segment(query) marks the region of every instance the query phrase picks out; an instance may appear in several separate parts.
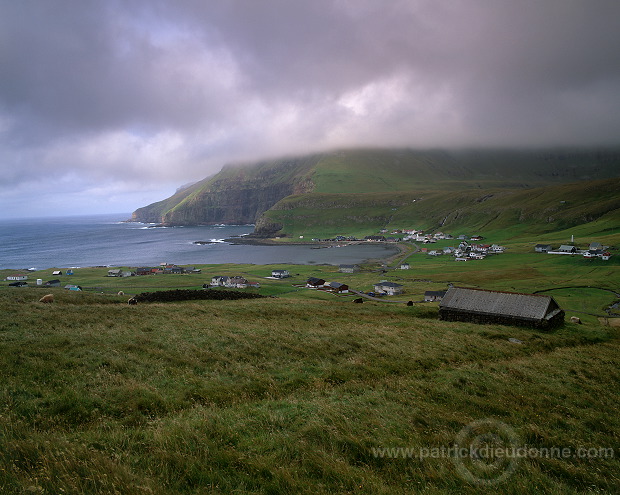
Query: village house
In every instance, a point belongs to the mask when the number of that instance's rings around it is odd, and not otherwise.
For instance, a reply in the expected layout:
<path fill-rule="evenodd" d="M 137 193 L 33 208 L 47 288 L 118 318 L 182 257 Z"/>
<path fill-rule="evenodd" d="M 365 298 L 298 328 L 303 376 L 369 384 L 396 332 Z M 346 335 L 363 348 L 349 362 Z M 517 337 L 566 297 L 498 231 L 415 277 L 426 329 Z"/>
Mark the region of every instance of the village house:
<path fill-rule="evenodd" d="M 425 291 L 424 297 L 424 301 L 427 302 L 441 301 L 442 299 L 445 295 L 447 291 Z"/>
<path fill-rule="evenodd" d="M 551 251 L 548 253 L 567 254 L 573 254 L 577 253 L 578 249 L 574 246 L 568 245 L 562 245 L 555 251 Z"/>
<path fill-rule="evenodd" d="M 135 269 L 135 274 L 139 276 L 148 275 L 152 274 L 151 268 L 149 267 L 139 267 Z"/>
<path fill-rule="evenodd" d="M 226 286 L 232 288 L 237 288 L 242 289 L 247 288 L 248 284 L 248 280 L 241 276 L 233 276 L 228 279 Z"/>
<path fill-rule="evenodd" d="M 280 279 L 290 277 L 290 274 L 288 270 L 284 270 L 280 269 L 281 270 L 272 270 L 271 277 Z"/>
<path fill-rule="evenodd" d="M 398 295 L 403 293 L 403 286 L 399 284 L 392 282 L 382 281 L 373 285 L 375 293 L 383 293 L 389 295 Z"/>
<path fill-rule="evenodd" d="M 611 255 L 611 253 L 609 252 L 604 252 L 601 257 L 602 260 L 607 261 L 610 259 Z"/>
<path fill-rule="evenodd" d="M 314 277 L 309 277 L 306 283 L 306 287 L 311 288 L 316 288 L 323 287 L 325 283 L 325 280 Z"/>
<path fill-rule="evenodd" d="M 25 281 L 15 281 L 8 284 L 11 287 L 28 287 L 28 283 Z"/>
<path fill-rule="evenodd" d="M 408 263 L 401 263 L 400 268 L 402 270 L 409 270 L 410 268 L 410 264 Z"/>
<path fill-rule="evenodd" d="M 602 257 L 603 253 L 604 252 L 600 249 L 596 250 L 588 250 L 583 253 L 583 256 L 586 258 L 591 258 Z"/>
<path fill-rule="evenodd" d="M 227 276 L 213 276 L 211 280 L 211 286 L 226 286 L 228 283 L 229 277 Z"/>
<path fill-rule="evenodd" d="M 516 293 L 454 287 L 448 290 L 441 302 L 439 308 L 439 315 L 441 320 L 450 321 L 462 321 L 476 323 L 489 323 L 509 325 L 519 325 L 545 329 L 554 327 L 563 323 L 564 319 L 564 312 L 552 297 L 543 295 Z"/>
<path fill-rule="evenodd" d="M 24 274 L 14 274 L 6 277 L 6 280 L 9 281 L 24 281 L 28 279 L 28 276 Z"/>
<path fill-rule="evenodd" d="M 547 253 L 553 249 L 551 245 L 547 244 L 537 244 L 534 249 L 535 249 L 535 252 Z"/>
<path fill-rule="evenodd" d="M 333 292 L 338 293 L 348 293 L 349 291 L 349 286 L 345 284 L 337 282 L 330 282 L 325 286 L 328 288 L 332 290 Z"/>
<path fill-rule="evenodd" d="M 357 265 L 356 265 L 343 264 L 339 265 L 339 272 L 342 273 L 354 273 L 359 271 L 360 267 Z"/>
<path fill-rule="evenodd" d="M 365 236 L 364 240 L 366 241 L 375 242 L 385 242 L 386 240 L 387 239 L 383 236 L 369 235 L 370 236 Z"/>

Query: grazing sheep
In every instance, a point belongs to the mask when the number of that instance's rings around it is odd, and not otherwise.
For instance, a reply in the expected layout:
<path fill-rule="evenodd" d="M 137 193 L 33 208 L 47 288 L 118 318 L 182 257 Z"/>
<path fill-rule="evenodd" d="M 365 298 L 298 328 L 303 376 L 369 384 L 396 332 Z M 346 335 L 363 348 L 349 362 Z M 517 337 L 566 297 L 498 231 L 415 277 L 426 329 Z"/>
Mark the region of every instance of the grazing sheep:
<path fill-rule="evenodd" d="M 574 316 L 570 317 L 570 323 L 582 324 L 582 323 L 579 317 Z"/>
<path fill-rule="evenodd" d="M 120 291 L 116 294 L 119 296 L 124 296 L 124 292 L 122 291 Z"/>
<path fill-rule="evenodd" d="M 54 295 L 52 294 L 47 294 L 45 295 L 39 299 L 39 302 L 44 303 L 50 303 L 54 302 Z"/>
<path fill-rule="evenodd" d="M 413 301 L 409 301 L 405 304 L 408 306 L 412 306 L 414 305 Z"/>
<path fill-rule="evenodd" d="M 361 303 L 365 302 L 363 300 L 363 298 L 356 298 L 358 299 L 354 299 L 353 302 L 356 303 Z"/>
<path fill-rule="evenodd" d="M 135 305 L 139 302 L 138 301 L 135 297 L 131 297 L 128 301 L 128 304 L 131 305 Z"/>

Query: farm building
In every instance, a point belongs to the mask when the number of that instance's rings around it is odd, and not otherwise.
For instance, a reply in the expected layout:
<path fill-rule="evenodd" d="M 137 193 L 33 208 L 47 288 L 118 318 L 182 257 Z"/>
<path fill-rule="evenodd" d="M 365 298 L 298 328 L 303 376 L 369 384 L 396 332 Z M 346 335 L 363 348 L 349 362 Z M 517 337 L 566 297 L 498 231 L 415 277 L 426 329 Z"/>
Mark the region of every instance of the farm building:
<path fill-rule="evenodd" d="M 439 308 L 439 315 L 441 320 L 452 321 L 463 321 L 475 323 L 491 323 L 509 325 L 518 325 L 546 329 L 556 327 L 564 322 L 564 312 L 553 298 L 549 296 L 484 290 L 454 287 L 448 290 L 441 302 Z"/>
<path fill-rule="evenodd" d="M 357 265 L 356 265 L 343 264 L 339 265 L 339 272 L 344 273 L 354 273 L 359 271 L 360 269 L 361 268 Z"/>
<path fill-rule="evenodd" d="M 575 246 L 567 245 L 562 245 L 558 248 L 557 252 L 561 253 L 574 254 L 577 252 L 577 248 Z"/>
<path fill-rule="evenodd" d="M 397 295 L 403 293 L 403 286 L 399 284 L 392 282 L 383 281 L 378 283 L 374 284 L 374 291 L 378 293 L 384 293 L 388 295 Z"/>
<path fill-rule="evenodd" d="M 24 281 L 28 279 L 28 276 L 23 274 L 13 274 L 15 275 L 10 275 L 6 277 L 6 280 L 9 281 Z"/>
<path fill-rule="evenodd" d="M 273 270 L 271 274 L 272 277 L 277 278 L 285 278 L 290 277 L 290 274 L 288 270 Z"/>
<path fill-rule="evenodd" d="M 58 279 L 54 279 L 46 282 L 42 285 L 49 287 L 60 287 L 61 285 L 61 281 Z"/>
<path fill-rule="evenodd" d="M 424 301 L 426 302 L 441 301 L 442 299 L 445 295 L 447 291 L 426 291 L 424 295 Z"/>
<path fill-rule="evenodd" d="M 535 252 L 538 252 L 547 253 L 553 249 L 551 245 L 547 244 L 537 244 L 535 247 Z"/>

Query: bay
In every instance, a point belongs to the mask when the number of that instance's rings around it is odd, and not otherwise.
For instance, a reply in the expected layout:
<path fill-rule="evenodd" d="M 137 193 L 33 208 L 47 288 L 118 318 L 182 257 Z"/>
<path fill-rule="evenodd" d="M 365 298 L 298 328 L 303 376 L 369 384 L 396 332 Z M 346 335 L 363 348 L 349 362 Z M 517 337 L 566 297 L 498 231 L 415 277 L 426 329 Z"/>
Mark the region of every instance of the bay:
<path fill-rule="evenodd" d="M 185 265 L 236 263 L 261 264 L 349 264 L 360 263 L 368 259 L 384 259 L 398 252 L 396 246 L 380 245 L 354 245 L 337 248 L 315 249 L 308 245 L 266 246 L 228 243 L 224 240 L 247 235 L 253 231 L 253 226 L 247 225 L 164 227 L 125 221 L 130 214 L 101 215 L 32 219 L 0 220 L 0 269 L 36 269 L 96 266 L 117 266 L 130 267 L 158 265 L 163 262 Z M 197 240 L 205 244 L 196 244 Z"/>

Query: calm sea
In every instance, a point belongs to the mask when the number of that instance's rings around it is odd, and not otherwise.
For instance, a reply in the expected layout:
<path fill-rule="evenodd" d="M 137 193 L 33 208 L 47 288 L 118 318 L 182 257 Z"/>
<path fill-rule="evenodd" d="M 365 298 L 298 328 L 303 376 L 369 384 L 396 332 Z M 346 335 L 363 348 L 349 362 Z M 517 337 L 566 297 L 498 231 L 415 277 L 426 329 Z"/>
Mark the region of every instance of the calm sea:
<path fill-rule="evenodd" d="M 153 225 L 123 222 L 131 216 L 127 214 L 106 215 L 0 221 L 0 269 L 15 269 L 64 267 L 157 265 L 164 262 L 182 265 L 234 263 L 265 264 L 279 263 L 298 264 L 326 264 L 359 263 L 367 259 L 380 259 L 388 257 L 398 251 L 394 246 L 362 245 L 323 249 L 313 249 L 309 246 L 271 246 L 231 245 L 223 240 L 233 237 L 247 235 L 253 231 L 253 226 L 229 226 L 157 227 Z M 195 244 L 196 241 L 208 241 L 210 244 Z"/>

